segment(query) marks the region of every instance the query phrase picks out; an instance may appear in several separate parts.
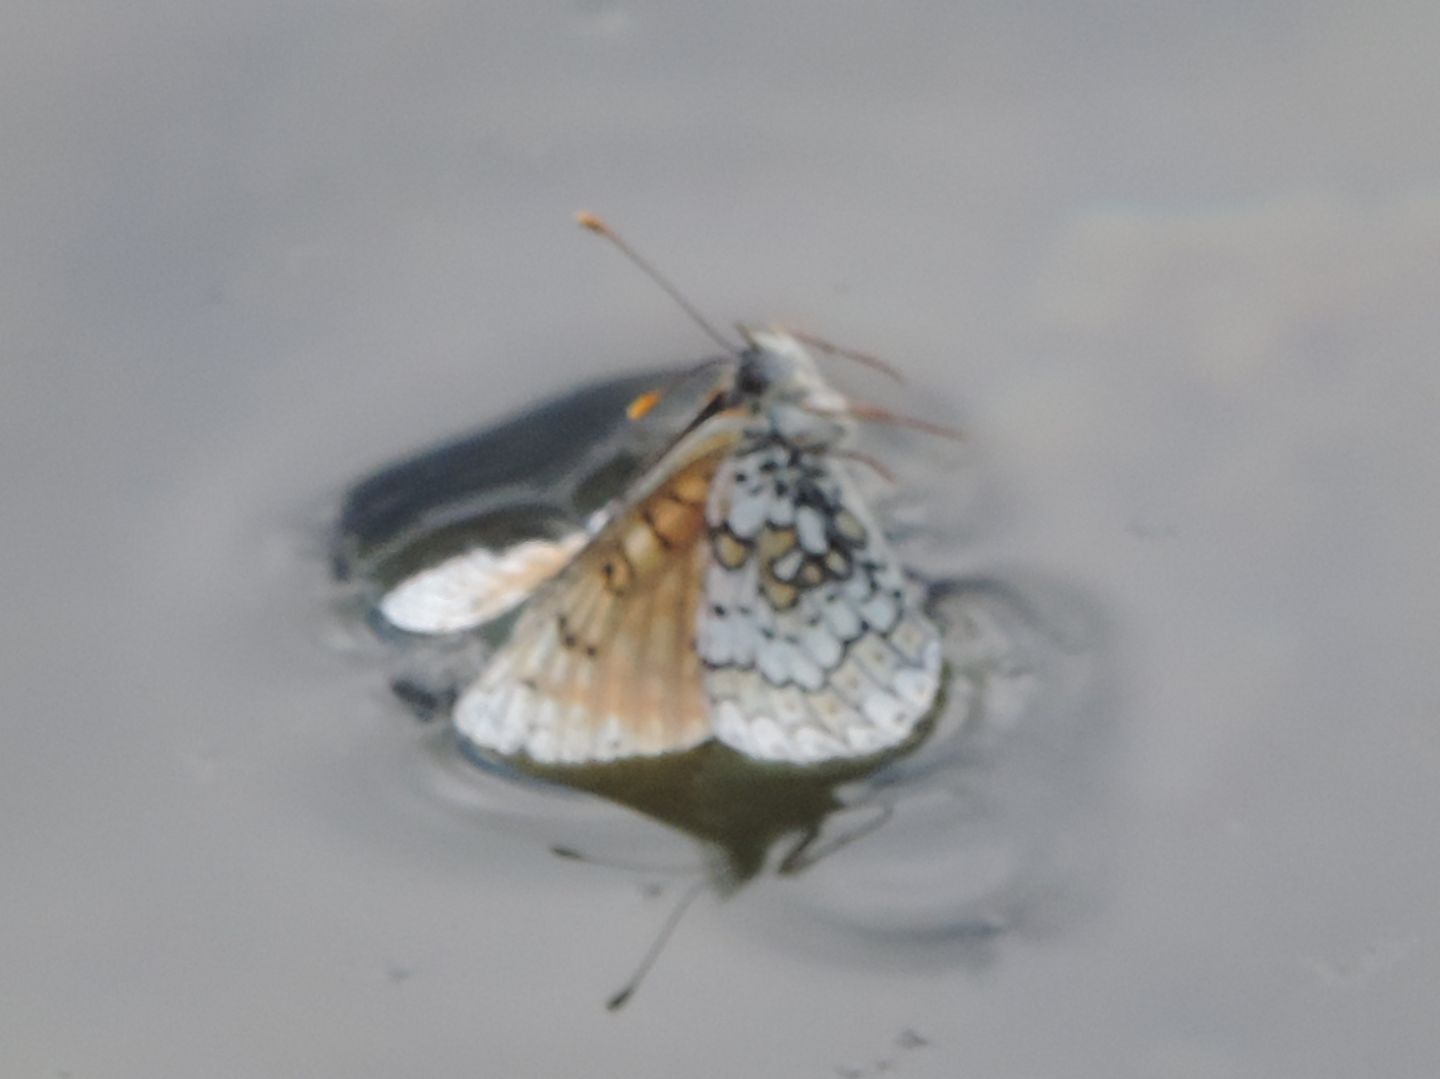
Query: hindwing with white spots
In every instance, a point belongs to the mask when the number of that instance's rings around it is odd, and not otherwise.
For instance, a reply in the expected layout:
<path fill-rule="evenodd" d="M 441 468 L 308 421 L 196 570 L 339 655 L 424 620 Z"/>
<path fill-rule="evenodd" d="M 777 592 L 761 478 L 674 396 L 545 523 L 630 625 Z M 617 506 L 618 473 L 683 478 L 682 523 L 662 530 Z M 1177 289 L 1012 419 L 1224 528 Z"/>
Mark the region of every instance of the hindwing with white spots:
<path fill-rule="evenodd" d="M 707 519 L 711 557 L 705 571 L 704 604 L 698 616 L 696 647 L 705 668 L 702 680 L 716 737 L 742 753 L 763 759 L 801 763 L 866 755 L 903 742 L 934 706 L 940 680 L 941 656 L 938 630 L 922 610 L 920 592 L 906 577 L 841 462 L 821 452 L 808 452 L 773 434 L 754 440 L 722 463 L 709 496 Z"/>

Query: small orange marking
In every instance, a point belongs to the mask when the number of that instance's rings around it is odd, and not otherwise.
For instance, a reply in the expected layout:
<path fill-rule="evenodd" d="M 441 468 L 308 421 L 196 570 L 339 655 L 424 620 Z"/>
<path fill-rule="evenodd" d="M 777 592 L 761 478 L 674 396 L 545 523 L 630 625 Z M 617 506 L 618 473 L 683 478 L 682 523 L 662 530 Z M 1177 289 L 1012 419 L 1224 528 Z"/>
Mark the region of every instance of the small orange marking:
<path fill-rule="evenodd" d="M 698 507 L 705 504 L 713 478 L 713 469 L 685 473 L 678 476 L 670 483 L 669 488 L 674 497 L 683 502 Z"/>
<path fill-rule="evenodd" d="M 758 544 L 759 555 L 763 561 L 771 562 L 789 552 L 796 545 L 796 534 L 794 528 L 767 528 L 761 533 Z"/>
<path fill-rule="evenodd" d="M 630 402 L 626 409 L 627 418 L 634 422 L 642 418 L 654 409 L 663 396 L 662 391 L 655 389 L 643 393 Z"/>
<path fill-rule="evenodd" d="M 793 585 L 782 582 L 767 574 L 762 577 L 762 587 L 772 606 L 776 609 L 782 611 L 792 608 L 798 602 L 799 590 Z"/>
<path fill-rule="evenodd" d="M 647 520 L 667 547 L 678 548 L 694 537 L 701 523 L 701 516 L 695 509 L 684 504 L 670 500 L 657 500 L 648 509 Z"/>
<path fill-rule="evenodd" d="M 726 531 L 722 531 L 717 536 L 714 543 L 715 553 L 721 564 L 730 569 L 736 569 L 744 564 L 749 554 L 749 548 Z"/>

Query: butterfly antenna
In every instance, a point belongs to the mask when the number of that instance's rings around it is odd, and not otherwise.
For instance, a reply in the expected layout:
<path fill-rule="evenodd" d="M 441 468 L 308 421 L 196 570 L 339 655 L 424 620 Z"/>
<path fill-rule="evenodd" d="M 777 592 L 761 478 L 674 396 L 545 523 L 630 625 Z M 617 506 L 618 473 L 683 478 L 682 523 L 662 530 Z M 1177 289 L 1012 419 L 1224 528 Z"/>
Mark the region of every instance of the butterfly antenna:
<path fill-rule="evenodd" d="M 727 340 L 670 281 L 636 251 L 598 216 L 587 211 L 580 211 L 575 214 L 577 223 L 586 229 L 608 240 L 627 258 L 671 297 L 700 328 L 731 355 L 739 354 L 733 343 Z"/>
<path fill-rule="evenodd" d="M 808 408 L 804 409 L 816 415 L 851 419 L 862 422 L 871 422 L 907 428 L 956 441 L 967 441 L 965 434 L 957 429 L 925 420 L 896 413 L 874 405 L 853 402 L 841 409 Z"/>
<path fill-rule="evenodd" d="M 809 345 L 828 355 L 844 358 L 878 372 L 901 384 L 905 381 L 903 375 L 891 365 L 871 354 L 843 347 L 811 333 L 783 326 L 786 333 L 801 343 Z"/>
<path fill-rule="evenodd" d="M 785 855 L 777 869 L 780 875 L 796 875 L 854 842 L 863 838 L 887 823 L 893 815 L 893 805 L 886 804 L 879 807 L 878 814 L 870 820 L 824 844 L 819 843 L 820 833 L 818 826 L 807 832 L 800 842 Z"/>
<path fill-rule="evenodd" d="M 634 973 L 624 986 L 606 1002 L 607 1011 L 615 1011 L 624 1006 L 638 988 L 671 937 L 686 912 L 707 884 L 707 880 L 702 877 L 691 886 L 672 910 Z"/>
<path fill-rule="evenodd" d="M 893 471 L 876 458 L 868 454 L 852 450 L 832 450 L 830 456 L 852 460 L 869 468 L 883 479 L 892 484 L 898 483 L 898 479 Z"/>

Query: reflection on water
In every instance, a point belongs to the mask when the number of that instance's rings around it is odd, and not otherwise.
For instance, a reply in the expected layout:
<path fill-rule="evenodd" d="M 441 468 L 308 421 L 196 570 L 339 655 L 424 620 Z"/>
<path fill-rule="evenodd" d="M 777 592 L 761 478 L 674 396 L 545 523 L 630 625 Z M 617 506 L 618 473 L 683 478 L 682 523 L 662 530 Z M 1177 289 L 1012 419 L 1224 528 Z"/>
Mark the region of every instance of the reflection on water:
<path fill-rule="evenodd" d="M 1067 641 L 1037 603 L 1046 591 L 944 572 L 946 511 L 932 508 L 927 520 L 910 513 L 899 555 L 927 550 L 928 609 L 944 636 L 945 680 L 936 709 L 905 744 L 876 756 L 803 767 L 755 761 L 713 741 L 682 753 L 585 765 L 547 765 L 490 755 L 444 730 L 434 737 L 433 791 L 492 827 L 522 828 L 555 854 L 654 878 L 698 882 L 727 897 L 760 878 L 808 880 L 780 915 L 781 936 L 797 948 L 812 940 L 830 952 L 858 942 L 882 943 L 890 961 L 955 963 L 979 960 L 1045 896 L 1055 830 L 1056 788 L 1084 783 L 1085 761 L 1066 741 L 1089 663 L 1083 635 Z M 472 634 L 432 638 L 399 632 L 376 613 L 376 602 L 395 582 L 471 546 L 499 547 L 570 531 L 629 482 L 686 417 L 691 396 L 683 383 L 666 396 L 669 415 L 637 426 L 625 422 L 624 404 L 657 377 L 648 374 L 594 385 L 484 431 L 384 470 L 356 484 L 343 501 L 331 553 L 344 618 L 363 622 L 393 647 L 404 669 L 390 688 L 420 720 L 445 719 L 456 694 L 513 625 L 513 614 Z M 689 838 L 700 851 L 697 862 L 666 866 L 655 861 L 655 823 Z M 885 520 L 905 519 L 905 506 L 921 503 L 912 486 L 885 494 Z M 676 918 L 695 890 L 682 888 Z"/>

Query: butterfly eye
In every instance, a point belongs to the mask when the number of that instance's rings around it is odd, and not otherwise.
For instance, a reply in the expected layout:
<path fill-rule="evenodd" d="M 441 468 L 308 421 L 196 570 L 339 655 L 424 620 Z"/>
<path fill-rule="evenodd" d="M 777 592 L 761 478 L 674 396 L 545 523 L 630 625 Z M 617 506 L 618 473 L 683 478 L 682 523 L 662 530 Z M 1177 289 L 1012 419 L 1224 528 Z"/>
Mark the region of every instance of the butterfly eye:
<path fill-rule="evenodd" d="M 639 395 L 629 403 L 626 409 L 626 416 L 632 421 L 639 420 L 652 411 L 661 399 L 663 395 L 661 390 L 653 389 Z"/>
<path fill-rule="evenodd" d="M 744 397 L 757 397 L 763 394 L 769 387 L 770 381 L 756 363 L 744 363 L 739 367 L 736 383 L 737 392 Z"/>

